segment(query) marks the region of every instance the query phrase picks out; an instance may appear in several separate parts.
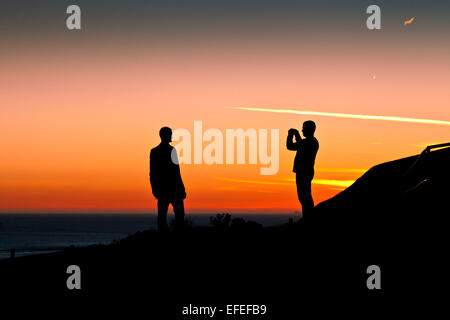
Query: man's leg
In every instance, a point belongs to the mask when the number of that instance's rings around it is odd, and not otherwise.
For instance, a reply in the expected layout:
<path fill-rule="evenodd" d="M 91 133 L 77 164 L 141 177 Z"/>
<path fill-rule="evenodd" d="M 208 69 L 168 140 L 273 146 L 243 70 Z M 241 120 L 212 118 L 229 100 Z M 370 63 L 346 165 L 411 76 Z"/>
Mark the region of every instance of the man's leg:
<path fill-rule="evenodd" d="M 183 199 L 177 199 L 173 201 L 172 204 L 174 210 L 175 220 L 175 228 L 180 230 L 184 228 L 185 223 L 184 218 L 185 220 L 185 215 L 184 204 Z"/>
<path fill-rule="evenodd" d="M 309 214 L 314 207 L 314 204 L 311 193 L 311 179 L 309 179 L 297 175 L 296 179 L 297 189 L 298 198 L 302 206 L 302 210 L 303 218 L 304 216 Z"/>
<path fill-rule="evenodd" d="M 309 180 L 305 180 L 303 189 L 304 191 L 304 204 L 307 214 L 309 214 L 312 210 L 314 207 L 314 203 L 311 192 L 311 180 L 307 179 Z"/>
<path fill-rule="evenodd" d="M 158 230 L 161 231 L 166 231 L 168 230 L 167 219 L 167 214 L 168 210 L 169 202 L 168 200 L 160 199 L 158 201 L 158 215 L 157 220 Z"/>

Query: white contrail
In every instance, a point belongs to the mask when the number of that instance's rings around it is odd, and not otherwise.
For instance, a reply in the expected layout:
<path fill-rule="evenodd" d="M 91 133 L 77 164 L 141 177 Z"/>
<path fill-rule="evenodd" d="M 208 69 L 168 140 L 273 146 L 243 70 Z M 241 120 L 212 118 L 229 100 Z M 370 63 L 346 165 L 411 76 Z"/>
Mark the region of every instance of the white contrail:
<path fill-rule="evenodd" d="M 338 113 L 334 113 L 311 111 L 307 111 L 288 109 L 280 109 L 262 108 L 240 107 L 235 107 L 234 109 L 253 111 L 265 112 L 280 113 L 291 114 L 310 115 L 332 117 L 346 118 L 361 119 L 376 120 L 393 121 L 399 122 L 422 123 L 427 124 L 446 125 L 450 125 L 450 121 L 436 120 L 427 119 L 409 118 L 405 117 L 385 116 L 366 115 L 354 114 Z"/>

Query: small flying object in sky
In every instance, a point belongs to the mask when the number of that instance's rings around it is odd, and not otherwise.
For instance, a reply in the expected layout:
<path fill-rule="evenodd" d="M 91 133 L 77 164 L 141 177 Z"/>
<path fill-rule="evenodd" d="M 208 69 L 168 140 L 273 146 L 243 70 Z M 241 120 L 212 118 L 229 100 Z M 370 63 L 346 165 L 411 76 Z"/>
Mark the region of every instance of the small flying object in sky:
<path fill-rule="evenodd" d="M 415 19 L 415 16 L 413 17 L 408 20 L 404 21 L 404 26 L 405 26 L 412 23 Z"/>

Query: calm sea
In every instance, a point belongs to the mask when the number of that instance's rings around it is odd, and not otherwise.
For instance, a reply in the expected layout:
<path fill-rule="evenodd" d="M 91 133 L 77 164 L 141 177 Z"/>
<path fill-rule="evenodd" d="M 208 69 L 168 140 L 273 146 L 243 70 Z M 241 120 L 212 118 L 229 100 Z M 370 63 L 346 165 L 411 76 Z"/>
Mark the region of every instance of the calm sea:
<path fill-rule="evenodd" d="M 56 251 L 69 246 L 85 246 L 95 244 L 107 244 L 125 237 L 136 232 L 151 229 L 156 229 L 156 214 L 151 214 L 0 214 L 0 259 L 10 257 L 10 249 L 14 248 L 17 256 Z M 246 215 L 240 214 L 236 215 L 232 214 L 232 218 L 239 217 L 258 222 L 265 226 L 277 225 L 285 223 L 292 217 L 298 218 L 298 216 L 283 214 Z M 212 215 L 202 214 L 189 214 L 193 226 L 208 226 Z M 169 214 L 168 222 L 174 217 Z"/>

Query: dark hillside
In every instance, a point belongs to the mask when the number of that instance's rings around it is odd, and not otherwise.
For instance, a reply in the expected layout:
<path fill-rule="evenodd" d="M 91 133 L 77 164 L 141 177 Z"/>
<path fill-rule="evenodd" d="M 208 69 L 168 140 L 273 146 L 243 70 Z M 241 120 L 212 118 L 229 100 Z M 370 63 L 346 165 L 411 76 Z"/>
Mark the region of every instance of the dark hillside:
<path fill-rule="evenodd" d="M 308 219 L 278 227 L 266 228 L 240 220 L 231 226 L 217 224 L 210 228 L 189 229 L 181 233 L 170 232 L 166 234 L 150 231 L 138 233 L 112 245 L 70 249 L 52 254 L 33 256 L 0 261 L 0 292 L 20 300 L 29 295 L 34 297 L 83 301 L 97 301 L 101 298 L 114 297 L 122 303 L 107 305 L 110 312 L 132 300 L 139 308 L 158 318 L 180 319 L 181 306 L 191 304 L 269 304 L 269 316 L 256 319 L 291 319 L 287 315 L 301 316 L 307 308 L 313 309 L 316 314 L 336 312 L 337 308 L 352 311 L 355 305 L 378 308 L 391 303 L 399 307 L 397 297 L 420 299 L 425 292 L 432 294 L 435 288 L 444 285 L 443 275 L 448 271 L 446 259 L 448 248 L 444 231 L 448 226 L 443 218 L 448 212 L 450 147 L 425 154 L 389 162 L 373 167 L 350 187 L 335 197 L 317 206 L 312 216 Z M 72 292 L 66 288 L 66 267 L 74 264 L 80 266 L 82 273 L 82 290 Z M 373 264 L 380 266 L 382 273 L 382 291 L 369 291 L 366 285 L 367 267 Z"/>

